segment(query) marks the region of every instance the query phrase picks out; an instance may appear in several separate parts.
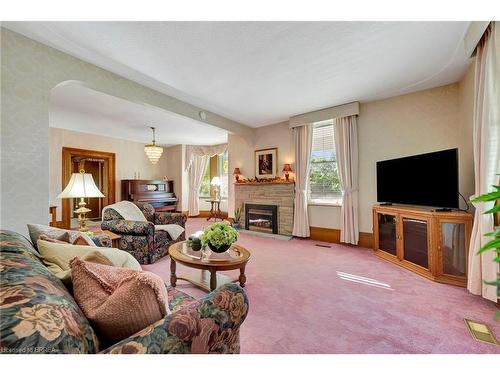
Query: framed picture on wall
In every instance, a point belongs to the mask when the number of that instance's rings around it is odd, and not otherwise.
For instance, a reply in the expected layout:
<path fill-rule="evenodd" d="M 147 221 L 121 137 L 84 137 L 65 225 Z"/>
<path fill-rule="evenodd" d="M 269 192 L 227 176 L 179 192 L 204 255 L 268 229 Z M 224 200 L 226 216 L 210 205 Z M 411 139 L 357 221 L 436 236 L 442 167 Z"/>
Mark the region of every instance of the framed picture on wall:
<path fill-rule="evenodd" d="M 277 156 L 277 148 L 271 148 L 267 149 L 255 150 L 255 176 L 258 178 L 273 178 L 277 176 L 277 165 L 278 161 Z"/>

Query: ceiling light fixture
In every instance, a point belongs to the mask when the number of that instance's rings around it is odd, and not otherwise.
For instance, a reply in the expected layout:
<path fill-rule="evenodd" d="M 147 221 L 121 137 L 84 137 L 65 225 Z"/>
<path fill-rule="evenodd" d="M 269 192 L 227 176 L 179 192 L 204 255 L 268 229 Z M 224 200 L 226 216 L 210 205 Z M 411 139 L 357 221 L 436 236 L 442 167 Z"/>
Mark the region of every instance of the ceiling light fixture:
<path fill-rule="evenodd" d="M 163 152 L 163 148 L 155 145 L 155 127 L 151 127 L 153 133 L 153 137 L 152 144 L 149 144 L 144 147 L 144 150 L 148 158 L 153 165 L 155 165 L 159 160 L 160 159 Z"/>

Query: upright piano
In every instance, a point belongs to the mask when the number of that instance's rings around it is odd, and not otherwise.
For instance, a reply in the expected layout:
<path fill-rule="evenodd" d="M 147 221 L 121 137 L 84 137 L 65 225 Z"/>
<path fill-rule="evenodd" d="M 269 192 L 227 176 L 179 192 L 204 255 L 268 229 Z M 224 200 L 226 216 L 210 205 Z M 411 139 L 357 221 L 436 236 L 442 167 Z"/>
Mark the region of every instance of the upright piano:
<path fill-rule="evenodd" d="M 150 204 L 154 207 L 156 211 L 176 211 L 177 202 L 178 200 L 173 189 L 173 181 L 148 180 L 129 179 L 125 180 L 121 180 L 122 199 L 134 202 L 145 202 Z"/>

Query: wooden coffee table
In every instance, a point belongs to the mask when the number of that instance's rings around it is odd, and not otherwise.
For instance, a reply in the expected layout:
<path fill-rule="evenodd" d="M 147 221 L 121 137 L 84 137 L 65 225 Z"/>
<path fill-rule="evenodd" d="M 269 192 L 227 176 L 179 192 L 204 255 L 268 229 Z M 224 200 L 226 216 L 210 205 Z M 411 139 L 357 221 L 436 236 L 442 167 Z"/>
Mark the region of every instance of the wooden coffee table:
<path fill-rule="evenodd" d="M 212 260 L 210 256 L 206 259 L 202 259 L 201 251 L 193 252 L 188 248 L 187 241 L 183 241 L 173 244 L 169 249 L 169 254 L 171 258 L 171 274 L 170 281 L 172 286 L 175 288 L 177 280 L 183 280 L 188 281 L 208 292 L 216 289 L 217 287 L 227 283 L 239 281 L 240 286 L 244 287 L 246 282 L 245 268 L 251 254 L 248 250 L 239 245 L 233 244 L 231 249 L 223 255 L 213 253 Z M 201 270 L 201 272 L 197 271 L 189 275 L 176 276 L 176 264 L 178 263 L 193 269 Z M 222 274 L 217 274 L 218 271 L 236 270 L 237 269 L 241 270 L 238 279 L 234 280 Z"/>

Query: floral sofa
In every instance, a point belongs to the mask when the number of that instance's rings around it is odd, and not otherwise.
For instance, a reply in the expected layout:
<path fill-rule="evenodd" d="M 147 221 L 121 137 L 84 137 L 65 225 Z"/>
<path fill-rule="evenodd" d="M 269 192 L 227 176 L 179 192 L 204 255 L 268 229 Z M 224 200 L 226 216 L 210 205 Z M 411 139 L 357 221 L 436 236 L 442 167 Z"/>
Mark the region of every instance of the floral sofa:
<path fill-rule="evenodd" d="M 239 329 L 248 312 L 248 300 L 243 290 L 237 284 L 226 284 L 199 300 L 195 300 L 183 293 L 172 288 L 168 289 L 169 303 L 172 314 L 128 338 L 109 347 L 103 347 L 95 332 L 62 282 L 49 272 L 40 259 L 40 255 L 26 238 L 14 232 L 0 230 L 0 271 L 1 275 L 0 300 L 0 353 L 175 353 L 239 353 Z"/>
<path fill-rule="evenodd" d="M 117 211 L 112 208 L 108 208 L 104 210 L 101 229 L 110 231 L 122 235 L 119 244 L 119 248 L 128 252 L 136 258 L 140 264 L 150 264 L 167 255 L 169 246 L 176 242 L 185 240 L 185 235 L 184 233 L 174 241 L 166 231 L 155 231 L 155 225 L 166 224 L 177 224 L 184 227 L 187 219 L 186 215 L 181 213 L 155 212 L 154 207 L 147 203 L 139 203 L 133 202 L 140 208 L 148 222 L 125 220 Z"/>

